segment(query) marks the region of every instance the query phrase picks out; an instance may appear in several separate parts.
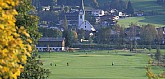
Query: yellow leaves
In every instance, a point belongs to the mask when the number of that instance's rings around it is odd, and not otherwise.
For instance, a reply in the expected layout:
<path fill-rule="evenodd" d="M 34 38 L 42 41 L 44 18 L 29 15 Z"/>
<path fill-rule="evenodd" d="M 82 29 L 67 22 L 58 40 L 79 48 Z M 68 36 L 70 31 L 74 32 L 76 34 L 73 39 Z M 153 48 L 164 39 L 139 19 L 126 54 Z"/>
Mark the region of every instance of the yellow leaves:
<path fill-rule="evenodd" d="M 0 5 L 0 7 L 5 8 L 9 8 L 9 4 L 8 6 L 7 3 L 3 3 L 3 1 Z"/>
<path fill-rule="evenodd" d="M 22 62 L 25 63 L 26 63 L 26 59 L 27 59 L 26 55 L 24 55 L 20 58 L 22 58 Z"/>
<path fill-rule="evenodd" d="M 7 67 L 3 67 L 3 72 L 6 73 L 4 72 L 9 72 L 9 69 Z"/>
<path fill-rule="evenodd" d="M 17 79 L 17 75 L 18 77 L 20 74 L 20 72 L 23 67 L 23 66 L 17 63 L 21 63 L 25 64 L 27 59 L 27 56 L 30 56 L 30 52 L 32 51 L 32 48 L 30 44 L 32 43 L 31 38 L 30 40 L 30 35 L 28 34 L 26 30 L 23 26 L 18 29 L 16 28 L 15 23 L 16 22 L 15 15 L 17 15 L 18 14 L 16 10 L 14 9 L 17 4 L 18 4 L 19 0 L 0 0 L 0 33 L 1 34 L 0 37 L 0 75 L 1 75 L 0 79 L 9 79 L 7 78 L 14 79 L 12 78 Z M 23 35 L 28 39 L 26 40 L 22 40 L 24 39 L 20 37 Z M 19 33 L 18 34 L 16 30 L 18 30 Z"/>
<path fill-rule="evenodd" d="M 17 76 L 21 75 L 20 74 L 20 70 L 17 69 L 15 73 L 13 75 L 12 73 L 12 78 L 17 79 Z"/>
<path fill-rule="evenodd" d="M 23 26 L 21 26 L 18 32 L 26 36 L 26 37 L 30 37 L 30 36 L 27 32 Z"/>
<path fill-rule="evenodd" d="M 0 29 L 3 30 L 4 28 L 4 27 L 1 23 L 0 25 Z"/>
<path fill-rule="evenodd" d="M 3 50 L 2 51 L 2 56 L 6 57 L 8 52 L 10 52 L 6 49 L 5 49 Z"/>
<path fill-rule="evenodd" d="M 32 47 L 29 45 L 27 45 L 27 49 L 29 52 L 32 51 Z"/>
<path fill-rule="evenodd" d="M 12 13 L 14 15 L 18 15 L 18 12 L 15 10 L 13 10 Z"/>
<path fill-rule="evenodd" d="M 25 40 L 29 43 L 32 43 L 32 40 L 30 39 Z"/>

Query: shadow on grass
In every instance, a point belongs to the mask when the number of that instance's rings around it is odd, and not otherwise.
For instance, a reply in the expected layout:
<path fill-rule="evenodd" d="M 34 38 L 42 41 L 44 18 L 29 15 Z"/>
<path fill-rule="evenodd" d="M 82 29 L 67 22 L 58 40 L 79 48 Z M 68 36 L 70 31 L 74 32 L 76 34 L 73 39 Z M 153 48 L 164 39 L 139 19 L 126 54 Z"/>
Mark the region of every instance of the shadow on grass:
<path fill-rule="evenodd" d="M 77 56 L 80 57 L 93 57 L 91 56 Z"/>

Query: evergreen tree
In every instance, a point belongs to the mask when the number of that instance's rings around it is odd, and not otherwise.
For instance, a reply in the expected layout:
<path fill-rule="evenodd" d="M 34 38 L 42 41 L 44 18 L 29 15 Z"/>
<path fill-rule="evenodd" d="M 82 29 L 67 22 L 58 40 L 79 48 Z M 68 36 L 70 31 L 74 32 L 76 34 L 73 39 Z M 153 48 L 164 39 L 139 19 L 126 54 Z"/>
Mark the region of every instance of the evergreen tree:
<path fill-rule="evenodd" d="M 64 18 L 62 26 L 64 29 L 64 30 L 68 30 L 68 21 L 66 16 L 64 16 Z"/>
<path fill-rule="evenodd" d="M 134 7 L 133 9 L 132 4 L 130 0 L 129 1 L 127 5 L 126 12 L 126 13 L 130 15 L 133 15 L 134 13 Z"/>
<path fill-rule="evenodd" d="M 65 39 L 65 46 L 67 47 L 71 47 L 72 45 L 71 38 L 72 40 L 71 33 L 71 32 L 67 30 L 64 30 L 63 32 L 63 36 Z"/>
<path fill-rule="evenodd" d="M 63 35 L 64 39 L 65 37 L 65 46 L 69 47 L 73 46 L 71 44 L 71 33 L 69 29 L 68 28 L 68 22 L 66 16 L 64 16 L 63 24 L 62 27 L 64 28 Z"/>
<path fill-rule="evenodd" d="M 126 7 L 126 3 L 124 1 L 120 0 L 112 0 L 110 4 L 110 8 L 112 9 L 116 9 L 121 11 L 125 9 Z"/>

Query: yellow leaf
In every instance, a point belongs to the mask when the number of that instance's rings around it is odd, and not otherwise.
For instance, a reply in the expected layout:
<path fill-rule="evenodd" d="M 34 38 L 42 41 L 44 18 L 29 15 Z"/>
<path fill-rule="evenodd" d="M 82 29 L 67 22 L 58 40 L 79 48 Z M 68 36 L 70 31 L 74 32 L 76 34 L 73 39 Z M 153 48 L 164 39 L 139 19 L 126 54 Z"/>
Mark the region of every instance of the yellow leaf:
<path fill-rule="evenodd" d="M 0 24 L 0 29 L 4 30 L 4 25 Z"/>
<path fill-rule="evenodd" d="M 32 43 L 32 40 L 30 39 L 25 40 L 29 43 Z"/>

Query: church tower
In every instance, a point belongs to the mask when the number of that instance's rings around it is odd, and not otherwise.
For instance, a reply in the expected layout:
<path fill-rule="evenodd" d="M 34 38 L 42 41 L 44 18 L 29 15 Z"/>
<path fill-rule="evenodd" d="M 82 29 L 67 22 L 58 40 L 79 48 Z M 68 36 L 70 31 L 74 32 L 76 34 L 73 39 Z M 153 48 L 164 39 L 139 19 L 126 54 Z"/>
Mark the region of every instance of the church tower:
<path fill-rule="evenodd" d="M 85 20 L 85 15 L 84 4 L 83 0 L 81 0 L 81 2 L 79 12 L 78 25 L 79 28 Z"/>
<path fill-rule="evenodd" d="M 79 10 L 78 23 L 78 29 L 82 29 L 88 31 L 96 31 L 94 27 L 88 22 L 90 21 L 85 20 L 85 13 L 84 4 L 83 0 L 81 0 L 80 9 Z"/>

